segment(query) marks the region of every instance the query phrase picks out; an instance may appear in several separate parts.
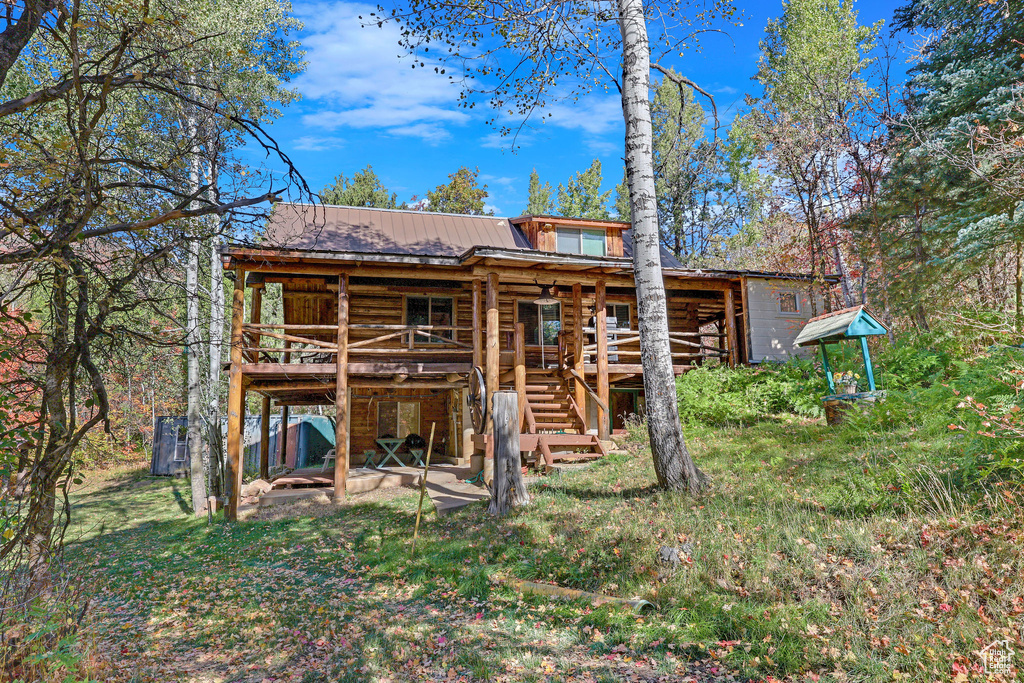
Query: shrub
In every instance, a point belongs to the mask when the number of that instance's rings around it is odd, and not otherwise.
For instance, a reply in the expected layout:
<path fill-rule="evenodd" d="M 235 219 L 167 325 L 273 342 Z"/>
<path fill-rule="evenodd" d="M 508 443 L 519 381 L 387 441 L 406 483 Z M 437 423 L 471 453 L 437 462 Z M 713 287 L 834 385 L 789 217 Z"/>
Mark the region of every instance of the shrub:
<path fill-rule="evenodd" d="M 825 392 L 826 383 L 822 374 L 812 361 L 795 359 L 783 364 L 763 364 L 757 367 L 696 367 L 677 379 L 677 392 L 681 419 L 690 423 L 704 423 L 714 425 L 736 424 L 764 419 L 780 414 L 789 413 L 809 417 L 816 417 L 822 414 L 820 398 Z"/>

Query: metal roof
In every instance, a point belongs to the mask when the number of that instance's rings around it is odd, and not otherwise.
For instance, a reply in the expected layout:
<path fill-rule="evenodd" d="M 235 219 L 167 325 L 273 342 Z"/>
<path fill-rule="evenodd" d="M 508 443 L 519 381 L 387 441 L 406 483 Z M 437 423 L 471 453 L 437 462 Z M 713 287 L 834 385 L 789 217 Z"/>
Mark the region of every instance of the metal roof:
<path fill-rule="evenodd" d="M 529 241 L 506 218 L 403 210 L 290 203 L 277 203 L 268 222 L 266 246 L 299 250 L 432 256 L 459 256 L 475 246 L 484 246 L 509 249 L 530 247 Z"/>
<path fill-rule="evenodd" d="M 810 319 L 794 341 L 797 346 L 805 346 L 867 336 L 886 334 L 889 329 L 869 313 L 864 306 L 857 306 L 815 317 Z"/>

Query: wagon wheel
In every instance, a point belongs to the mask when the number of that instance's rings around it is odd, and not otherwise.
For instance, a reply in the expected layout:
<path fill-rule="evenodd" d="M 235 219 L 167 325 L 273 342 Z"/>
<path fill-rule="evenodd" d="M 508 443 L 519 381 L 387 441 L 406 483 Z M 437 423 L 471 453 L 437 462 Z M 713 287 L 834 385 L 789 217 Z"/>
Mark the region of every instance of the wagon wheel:
<path fill-rule="evenodd" d="M 469 402 L 472 422 L 475 433 L 483 433 L 485 426 L 487 415 L 487 393 L 484 376 L 482 371 L 479 367 L 475 367 L 470 371 L 469 378 Z"/>

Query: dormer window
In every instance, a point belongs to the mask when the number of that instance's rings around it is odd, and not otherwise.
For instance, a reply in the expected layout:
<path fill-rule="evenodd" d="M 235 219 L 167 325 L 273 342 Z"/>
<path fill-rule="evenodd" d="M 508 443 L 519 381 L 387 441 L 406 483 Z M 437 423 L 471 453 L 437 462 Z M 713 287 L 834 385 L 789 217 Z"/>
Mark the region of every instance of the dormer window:
<path fill-rule="evenodd" d="M 595 256 L 607 256 L 605 231 L 602 230 L 558 227 L 557 234 L 556 251 L 560 253 L 588 255 Z"/>

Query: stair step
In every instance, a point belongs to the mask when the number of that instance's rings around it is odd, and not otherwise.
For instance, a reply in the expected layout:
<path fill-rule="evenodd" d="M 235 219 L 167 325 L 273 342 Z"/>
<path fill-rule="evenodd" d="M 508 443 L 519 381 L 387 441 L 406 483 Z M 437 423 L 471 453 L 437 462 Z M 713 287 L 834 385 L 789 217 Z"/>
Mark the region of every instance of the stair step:
<path fill-rule="evenodd" d="M 543 422 L 537 421 L 537 429 L 566 429 L 571 428 L 576 426 L 575 423 L 567 422 Z"/>
<path fill-rule="evenodd" d="M 529 401 L 529 405 L 533 411 L 546 411 L 555 410 L 563 412 L 568 410 L 568 402 L 537 402 Z"/>

